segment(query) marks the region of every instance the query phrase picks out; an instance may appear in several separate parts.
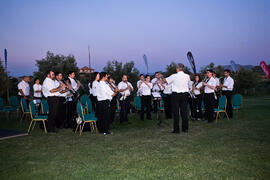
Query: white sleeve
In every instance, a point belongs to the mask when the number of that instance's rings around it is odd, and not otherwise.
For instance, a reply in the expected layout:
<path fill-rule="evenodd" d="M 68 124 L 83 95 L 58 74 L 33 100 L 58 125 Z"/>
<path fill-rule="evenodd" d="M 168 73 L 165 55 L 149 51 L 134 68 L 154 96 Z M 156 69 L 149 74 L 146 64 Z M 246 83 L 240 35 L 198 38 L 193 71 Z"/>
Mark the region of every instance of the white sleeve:
<path fill-rule="evenodd" d="M 232 79 L 230 79 L 230 80 L 227 87 L 229 89 L 233 89 L 234 84 L 234 80 Z"/>
<path fill-rule="evenodd" d="M 130 87 L 131 85 L 132 89 L 134 89 L 131 83 L 129 81 L 128 83 Z"/>
<path fill-rule="evenodd" d="M 118 85 L 118 89 L 121 90 L 122 90 L 123 86 L 122 84 L 124 83 L 120 82 Z"/>
<path fill-rule="evenodd" d="M 173 82 L 174 80 L 174 74 L 166 78 L 167 83 L 169 84 Z"/>
<path fill-rule="evenodd" d="M 22 85 L 21 81 L 18 85 L 18 88 L 19 90 L 23 88 Z"/>

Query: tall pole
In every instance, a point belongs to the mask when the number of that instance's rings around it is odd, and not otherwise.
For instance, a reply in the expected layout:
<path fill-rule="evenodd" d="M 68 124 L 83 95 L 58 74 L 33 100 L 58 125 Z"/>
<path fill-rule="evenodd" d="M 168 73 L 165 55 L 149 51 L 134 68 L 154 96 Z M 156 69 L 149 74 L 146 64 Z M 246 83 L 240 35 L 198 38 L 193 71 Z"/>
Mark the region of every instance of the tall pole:
<path fill-rule="evenodd" d="M 91 67 L 91 63 L 90 50 L 90 46 L 88 44 L 88 48 L 89 58 L 89 70 Z"/>

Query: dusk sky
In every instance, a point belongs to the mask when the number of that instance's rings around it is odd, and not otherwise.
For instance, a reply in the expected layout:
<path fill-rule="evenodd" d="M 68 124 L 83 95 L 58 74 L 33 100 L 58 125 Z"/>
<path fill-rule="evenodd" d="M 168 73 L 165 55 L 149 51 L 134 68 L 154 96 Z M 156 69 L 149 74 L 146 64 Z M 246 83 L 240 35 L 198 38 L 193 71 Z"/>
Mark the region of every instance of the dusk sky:
<path fill-rule="evenodd" d="M 92 68 L 100 72 L 108 60 L 118 60 L 124 62 L 134 60 L 137 68 L 142 72 L 147 72 L 142 57 L 145 53 L 148 57 L 149 71 L 165 70 L 166 66 L 172 61 L 181 62 L 190 67 L 186 55 L 187 51 L 192 51 L 197 67 L 203 67 L 211 62 L 227 66 L 232 59 L 238 64 L 251 65 L 258 65 L 260 60 L 265 60 L 269 65 L 270 61 L 270 0 L 162 0 L 84 0 L 2 0 L 0 7 L 0 58 L 4 59 L 4 48 L 8 49 L 8 70 L 13 76 L 30 75 L 37 70 L 35 60 L 45 57 L 47 51 L 65 55 L 74 54 L 79 68 L 88 64 L 88 43 L 91 49 Z"/>

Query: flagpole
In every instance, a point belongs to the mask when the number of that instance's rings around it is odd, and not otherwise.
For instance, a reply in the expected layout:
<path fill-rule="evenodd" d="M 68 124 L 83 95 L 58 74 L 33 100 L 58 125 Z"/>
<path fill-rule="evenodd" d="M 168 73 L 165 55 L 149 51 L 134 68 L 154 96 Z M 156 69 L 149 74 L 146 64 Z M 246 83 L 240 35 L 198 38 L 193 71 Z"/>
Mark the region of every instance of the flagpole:
<path fill-rule="evenodd" d="M 91 67 L 91 63 L 90 50 L 90 46 L 88 44 L 88 51 L 89 55 L 88 53 L 89 59 L 89 70 Z"/>

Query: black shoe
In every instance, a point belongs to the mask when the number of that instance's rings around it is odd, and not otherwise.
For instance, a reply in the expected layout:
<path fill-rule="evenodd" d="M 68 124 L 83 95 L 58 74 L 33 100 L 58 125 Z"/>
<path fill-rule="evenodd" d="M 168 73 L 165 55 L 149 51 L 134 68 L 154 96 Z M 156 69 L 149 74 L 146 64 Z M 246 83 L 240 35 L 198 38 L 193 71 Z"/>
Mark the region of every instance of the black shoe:
<path fill-rule="evenodd" d="M 172 131 L 171 133 L 179 134 L 181 132 L 177 131 Z"/>
<path fill-rule="evenodd" d="M 208 121 L 210 120 L 206 121 L 209 123 L 213 123 L 215 121 Z"/>
<path fill-rule="evenodd" d="M 188 129 L 184 130 L 182 130 L 182 132 L 187 133 L 188 133 Z"/>

